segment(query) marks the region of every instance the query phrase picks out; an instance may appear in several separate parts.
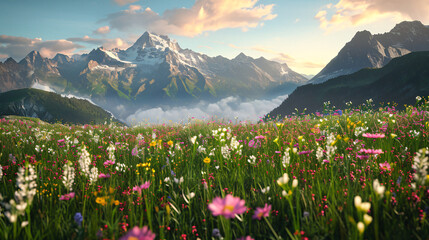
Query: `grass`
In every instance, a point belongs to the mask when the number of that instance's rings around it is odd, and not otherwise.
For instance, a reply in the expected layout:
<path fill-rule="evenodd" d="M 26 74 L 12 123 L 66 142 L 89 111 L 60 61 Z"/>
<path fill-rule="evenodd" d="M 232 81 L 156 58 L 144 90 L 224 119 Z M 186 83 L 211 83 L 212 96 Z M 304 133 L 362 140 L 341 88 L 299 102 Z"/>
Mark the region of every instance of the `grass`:
<path fill-rule="evenodd" d="M 79 125 L 45 124 L 29 119 L 1 119 L 0 133 L 2 177 L 0 181 L 1 198 L 0 239 L 118 239 L 134 227 L 148 226 L 158 239 L 220 239 L 214 232 L 217 228 L 224 239 L 235 239 L 246 236 L 258 239 L 427 239 L 429 235 L 427 215 L 429 211 L 429 197 L 427 169 L 428 162 L 419 151 L 429 146 L 429 103 L 424 99 L 400 112 L 392 108 L 343 110 L 342 115 L 305 115 L 254 124 L 242 122 L 232 123 L 194 121 L 188 124 L 145 126 L 131 128 L 114 125 Z M 230 194 L 243 200 L 247 209 L 231 218 L 213 215 L 208 206 L 216 197 L 223 198 Z M 71 191 L 64 182 L 66 168 L 74 169 L 75 175 Z M 264 218 L 254 219 L 255 212 L 267 204 L 272 208 Z M 85 151 L 89 153 L 89 174 L 85 173 Z M 20 211 L 9 204 L 12 198 L 24 208 Z M 33 186 L 26 184 L 31 181 L 29 169 L 34 169 L 35 178 Z M 365 154 L 362 149 L 382 150 L 377 154 Z M 68 200 L 60 200 L 60 197 L 73 192 L 75 196 Z M 383 134 L 383 138 L 370 138 L 366 133 Z M 74 221 L 77 213 L 82 214 L 83 222 Z M 227 205 L 222 211 L 234 211 L 236 207 Z M 137 190 L 145 182 L 150 182 L 150 187 Z M 19 168 L 27 179 L 19 179 Z M 289 180 L 279 179 L 286 173 Z M 377 179 L 384 188 L 373 183 Z M 22 199 L 15 197 L 16 192 L 22 195 Z M 32 186 L 35 190 L 33 199 L 31 192 Z M 361 196 L 362 205 L 355 196 Z M 96 177 L 91 179 L 91 171 Z"/>

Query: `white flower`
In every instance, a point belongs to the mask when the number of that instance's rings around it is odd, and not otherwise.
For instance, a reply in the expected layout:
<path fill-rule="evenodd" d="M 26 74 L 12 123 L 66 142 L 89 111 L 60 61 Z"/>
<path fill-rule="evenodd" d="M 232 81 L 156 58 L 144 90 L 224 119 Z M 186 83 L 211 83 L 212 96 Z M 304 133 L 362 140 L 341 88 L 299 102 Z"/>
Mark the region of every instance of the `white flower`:
<path fill-rule="evenodd" d="M 184 180 L 183 176 L 181 177 L 179 178 L 181 179 L 174 178 L 174 182 L 177 184 L 180 184 L 184 182 Z"/>
<path fill-rule="evenodd" d="M 253 165 L 257 164 L 256 163 L 256 157 L 252 155 L 251 155 L 248 160 L 249 163 Z"/>
<path fill-rule="evenodd" d="M 190 138 L 190 140 L 192 143 L 193 144 L 197 143 L 196 142 L 197 136 L 194 136 Z"/>
<path fill-rule="evenodd" d="M 363 219 L 364 222 L 367 226 L 372 222 L 373 218 L 369 215 L 365 213 Z"/>
<path fill-rule="evenodd" d="M 186 195 L 186 196 L 189 200 L 193 198 L 194 196 L 195 198 L 195 194 L 196 193 L 192 192 Z"/>
<path fill-rule="evenodd" d="M 378 179 L 375 179 L 373 183 L 373 188 L 376 194 L 382 197 L 384 196 L 385 189 L 386 189 L 384 185 L 383 187 L 380 183 Z"/>
<path fill-rule="evenodd" d="M 292 182 L 292 188 L 296 188 L 298 185 L 298 180 L 296 179 L 295 178 Z"/>
<path fill-rule="evenodd" d="M 282 186 L 287 184 L 289 180 L 288 174 L 286 173 L 284 173 L 282 177 L 280 177 L 277 181 L 278 185 Z"/>
<path fill-rule="evenodd" d="M 64 171 L 62 179 L 62 181 L 65 187 L 70 191 L 72 191 L 72 187 L 74 182 L 75 174 L 75 169 L 71 166 L 71 162 L 67 162 L 69 163 L 64 166 Z"/>
<path fill-rule="evenodd" d="M 289 150 L 291 149 L 287 148 L 282 159 L 282 163 L 283 167 L 285 167 L 290 164 L 290 155 Z"/>
<path fill-rule="evenodd" d="M 28 221 L 23 221 L 21 224 L 21 228 L 25 228 L 29 223 Z"/>
<path fill-rule="evenodd" d="M 268 185 L 266 188 L 262 188 L 261 191 L 264 195 L 265 194 L 269 192 L 270 191 L 270 187 Z"/>
<path fill-rule="evenodd" d="M 89 175 L 90 184 L 92 184 L 96 182 L 98 178 L 98 169 L 95 167 L 94 166 L 91 170 L 91 171 Z"/>
<path fill-rule="evenodd" d="M 364 234 L 363 233 L 365 229 L 365 226 L 363 222 L 358 222 L 357 224 L 357 228 L 360 234 Z"/>

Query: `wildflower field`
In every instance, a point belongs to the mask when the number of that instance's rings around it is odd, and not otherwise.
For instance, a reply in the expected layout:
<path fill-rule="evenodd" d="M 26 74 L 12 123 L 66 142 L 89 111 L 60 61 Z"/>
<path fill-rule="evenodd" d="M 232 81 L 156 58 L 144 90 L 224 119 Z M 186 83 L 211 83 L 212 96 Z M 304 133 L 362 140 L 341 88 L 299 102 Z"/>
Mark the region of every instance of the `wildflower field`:
<path fill-rule="evenodd" d="M 48 124 L 34 119 L 18 118 L 3 118 L 0 122 L 0 194 L 0 239 L 416 239 L 429 239 L 429 188 L 428 163 L 429 145 L 429 101 L 420 98 L 415 106 L 408 106 L 403 112 L 388 107 L 373 109 L 367 105 L 324 114 L 300 115 L 275 121 L 225 123 L 205 121 L 194 121 L 188 124 L 129 127 L 114 125 L 74 125 Z"/>

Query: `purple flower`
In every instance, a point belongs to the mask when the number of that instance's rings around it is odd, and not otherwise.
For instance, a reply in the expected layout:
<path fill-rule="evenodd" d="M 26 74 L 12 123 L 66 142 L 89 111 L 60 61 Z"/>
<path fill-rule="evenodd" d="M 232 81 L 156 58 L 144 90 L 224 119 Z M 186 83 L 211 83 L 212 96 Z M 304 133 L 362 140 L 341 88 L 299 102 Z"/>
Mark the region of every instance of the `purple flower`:
<path fill-rule="evenodd" d="M 121 237 L 120 240 L 135 240 L 133 239 L 142 240 L 154 240 L 156 236 L 157 235 L 153 233 L 147 228 L 149 227 L 145 226 L 144 227 L 140 229 L 140 228 L 136 226 L 126 233 L 128 234 Z"/>
<path fill-rule="evenodd" d="M 245 205 L 245 201 L 240 199 L 239 197 L 235 197 L 230 194 L 229 194 L 224 198 L 216 197 L 213 201 L 213 202 L 208 205 L 209 211 L 210 209 L 213 215 L 213 216 L 217 216 L 221 215 L 225 217 L 230 219 L 235 217 L 235 214 L 240 214 L 244 213 L 247 209 Z"/>
<path fill-rule="evenodd" d="M 262 217 L 268 217 L 271 211 L 272 206 L 271 205 L 265 204 L 266 205 L 262 208 L 257 207 L 254 214 L 252 218 L 255 219 L 261 220 Z"/>
<path fill-rule="evenodd" d="M 80 226 L 83 220 L 83 217 L 81 213 L 79 212 L 77 212 L 74 216 L 74 220 L 77 225 Z"/>
<path fill-rule="evenodd" d="M 62 195 L 59 199 L 60 200 L 69 200 L 74 198 L 75 197 L 75 193 L 74 192 L 70 192 L 72 193 Z"/>

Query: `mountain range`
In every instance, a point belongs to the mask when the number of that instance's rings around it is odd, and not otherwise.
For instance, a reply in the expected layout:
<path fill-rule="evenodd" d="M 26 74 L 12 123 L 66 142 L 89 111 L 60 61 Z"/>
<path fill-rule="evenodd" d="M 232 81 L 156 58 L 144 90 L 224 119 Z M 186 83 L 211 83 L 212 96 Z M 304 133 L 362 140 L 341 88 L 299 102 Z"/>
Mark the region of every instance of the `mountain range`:
<path fill-rule="evenodd" d="M 414 104 L 416 101 L 416 96 L 429 96 L 429 51 L 424 52 L 413 52 L 401 57 L 394 58 L 384 67 L 377 69 L 364 69 L 352 74 L 334 78 L 319 84 L 308 84 L 297 88 L 280 106 L 268 114 L 273 117 L 290 115 L 298 110 L 301 113 L 305 108 L 307 113 L 323 112 L 324 102 L 329 102 L 338 109 L 344 109 L 347 102 L 351 101 L 354 107 L 364 103 L 367 99 L 372 99 L 375 104 L 393 102 L 397 104 L 398 108 L 402 108 L 406 104 Z"/>
<path fill-rule="evenodd" d="M 73 58 L 60 54 L 51 59 L 45 58 L 36 51 L 29 53 L 25 58 L 18 62 L 11 58 L 0 64 L 0 92 L 30 87 L 36 83 L 51 88 L 56 92 L 76 95 L 89 98 L 97 104 L 112 112 L 117 116 L 124 117 L 139 108 L 146 107 L 182 105 L 200 101 L 214 101 L 230 96 L 235 96 L 245 99 L 255 99 L 287 94 L 308 81 L 306 78 L 290 69 L 287 65 L 261 58 L 254 59 L 242 53 L 233 59 L 228 59 L 222 56 L 212 57 L 186 49 L 182 49 L 176 41 L 170 39 L 166 36 L 145 32 L 132 46 L 125 50 L 115 49 L 109 50 L 102 48 L 94 49 L 89 53 Z"/>
<path fill-rule="evenodd" d="M 418 21 L 411 22 L 405 21 L 398 24 L 389 32 L 382 34 L 377 34 L 373 35 L 368 31 L 363 31 L 357 32 L 350 42 L 347 43 L 340 51 L 337 56 L 330 61 L 319 73 L 309 81 L 315 84 L 323 82 L 338 76 L 350 74 L 364 68 L 379 68 L 385 66 L 391 59 L 402 56 L 411 52 L 422 51 L 429 51 L 429 28 Z"/>

